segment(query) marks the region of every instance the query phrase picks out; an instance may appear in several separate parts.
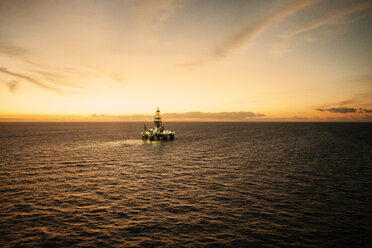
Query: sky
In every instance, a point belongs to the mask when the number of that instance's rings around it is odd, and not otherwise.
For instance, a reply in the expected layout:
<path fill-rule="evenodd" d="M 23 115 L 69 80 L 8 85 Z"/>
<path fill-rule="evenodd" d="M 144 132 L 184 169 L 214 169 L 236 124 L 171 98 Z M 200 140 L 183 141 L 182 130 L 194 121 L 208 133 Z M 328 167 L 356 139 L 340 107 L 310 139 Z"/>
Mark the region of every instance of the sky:
<path fill-rule="evenodd" d="M 372 1 L 368 0 L 229 0 L 32 0 L 0 0 L 0 121 L 86 120 L 91 121 L 131 121 L 151 119 L 158 105 L 167 120 L 208 121 L 372 121 Z"/>

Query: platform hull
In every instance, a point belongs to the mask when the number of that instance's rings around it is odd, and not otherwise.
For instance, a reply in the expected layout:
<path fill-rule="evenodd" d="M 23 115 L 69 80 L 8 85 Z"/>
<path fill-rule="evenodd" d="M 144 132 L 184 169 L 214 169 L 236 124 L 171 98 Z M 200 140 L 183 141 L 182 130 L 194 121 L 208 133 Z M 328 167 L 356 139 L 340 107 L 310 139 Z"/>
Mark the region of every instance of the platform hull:
<path fill-rule="evenodd" d="M 174 134 L 156 134 L 152 135 L 142 135 L 142 139 L 144 140 L 155 141 L 169 141 L 174 140 Z"/>

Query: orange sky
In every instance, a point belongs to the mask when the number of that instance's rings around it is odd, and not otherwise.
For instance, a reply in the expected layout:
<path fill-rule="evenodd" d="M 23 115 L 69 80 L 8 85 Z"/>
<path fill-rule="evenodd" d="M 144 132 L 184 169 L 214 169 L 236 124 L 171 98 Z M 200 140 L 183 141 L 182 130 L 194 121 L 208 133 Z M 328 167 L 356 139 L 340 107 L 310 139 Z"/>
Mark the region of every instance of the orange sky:
<path fill-rule="evenodd" d="M 150 119 L 158 105 L 168 120 L 266 121 L 372 121 L 372 63 L 371 1 L 316 0 L 298 1 L 273 0 L 269 1 L 180 0 L 106 1 L 49 1 L 45 0 L 21 1 L 2 0 L 0 4 L 0 121 L 57 121 L 61 120 L 114 121 L 130 121 Z"/>

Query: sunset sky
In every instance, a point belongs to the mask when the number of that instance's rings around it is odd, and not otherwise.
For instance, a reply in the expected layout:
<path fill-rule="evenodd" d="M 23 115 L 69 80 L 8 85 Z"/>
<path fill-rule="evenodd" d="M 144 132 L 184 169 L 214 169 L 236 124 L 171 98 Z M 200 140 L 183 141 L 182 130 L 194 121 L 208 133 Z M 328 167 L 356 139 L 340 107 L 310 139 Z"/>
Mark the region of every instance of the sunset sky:
<path fill-rule="evenodd" d="M 121 0 L 36 0 L 32 1 L 0 0 L 0 121 L 21 120 L 87 119 L 92 120 L 141 120 L 153 115 L 158 105 L 168 120 L 207 120 L 270 121 L 343 120 L 372 121 L 372 1 L 316 0 L 299 1 L 273 0 L 232 0 L 141 0 L 137 1 Z"/>

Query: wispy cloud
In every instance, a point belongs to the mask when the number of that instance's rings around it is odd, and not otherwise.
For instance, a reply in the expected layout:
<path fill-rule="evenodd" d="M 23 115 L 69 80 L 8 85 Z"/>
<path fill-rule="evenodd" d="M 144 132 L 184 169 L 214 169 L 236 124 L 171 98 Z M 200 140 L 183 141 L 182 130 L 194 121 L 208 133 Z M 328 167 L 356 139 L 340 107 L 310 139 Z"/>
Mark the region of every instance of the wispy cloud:
<path fill-rule="evenodd" d="M 12 81 L 6 83 L 6 84 L 11 92 L 14 93 L 15 93 L 17 88 L 18 88 L 19 82 L 14 80 Z"/>
<path fill-rule="evenodd" d="M 11 71 L 10 72 L 7 68 L 1 67 L 0 68 L 0 72 L 4 74 L 5 74 L 24 80 L 47 90 L 53 91 L 59 93 L 57 94 L 61 94 L 64 92 L 75 93 L 75 94 L 79 92 L 70 91 L 57 88 L 49 85 L 34 78 L 27 75 Z"/>
<path fill-rule="evenodd" d="M 60 94 L 63 92 L 67 92 L 76 94 L 78 92 L 61 89 L 53 86 L 53 85 L 65 87 L 71 87 L 77 89 L 86 89 L 86 88 L 75 84 L 60 82 L 63 80 L 68 80 L 71 75 L 87 75 L 82 72 L 73 68 L 55 68 L 49 65 L 44 65 L 35 61 L 31 60 L 24 55 L 30 54 L 30 50 L 17 46 L 10 42 L 2 40 L 0 40 L 0 55 L 3 54 L 9 56 L 16 57 L 16 59 L 38 68 L 37 70 L 29 70 L 25 72 L 15 72 L 11 71 L 4 67 L 0 67 L 0 73 L 6 74 L 29 82 L 33 84 L 48 90 L 54 91 Z M 13 94 L 19 86 L 19 81 L 12 81 L 6 84 Z M 48 72 L 46 70 L 47 68 Z"/>
<path fill-rule="evenodd" d="M 371 12 L 361 13 L 362 12 L 372 8 L 372 1 L 355 1 L 346 6 L 339 8 L 335 7 L 327 11 L 324 11 L 324 13 L 321 17 L 311 20 L 304 25 L 298 27 L 286 33 L 281 35 L 282 41 L 273 44 L 270 49 L 271 53 L 280 56 L 285 54 L 292 50 L 298 43 L 304 42 L 308 43 L 313 42 L 320 38 L 315 36 L 310 32 L 324 27 L 338 26 L 342 26 L 359 20 L 366 17 L 371 16 Z M 335 29 L 329 29 L 323 33 L 329 35 L 339 32 Z"/>
<path fill-rule="evenodd" d="M 261 118 L 266 116 L 260 113 L 248 112 L 244 111 L 236 112 L 222 112 L 212 113 L 204 112 L 195 111 L 197 112 L 173 113 L 166 113 L 162 114 L 165 120 L 173 121 L 179 120 L 196 121 L 235 121 L 246 121 L 253 118 Z M 113 116 L 101 115 L 93 114 L 92 117 L 99 118 L 107 119 L 108 118 L 115 119 L 119 118 L 128 121 L 148 121 L 152 119 L 154 115 L 129 115 Z"/>
<path fill-rule="evenodd" d="M 346 114 L 347 113 L 372 113 L 372 110 L 361 108 L 330 108 L 326 109 L 318 108 L 315 110 L 322 112 L 340 113 Z"/>
<path fill-rule="evenodd" d="M 2 67 L 0 67 L 0 72 L 22 79 L 23 79 L 38 86 L 48 90 L 56 91 L 58 93 L 62 93 L 60 92 L 62 91 L 57 88 L 51 87 L 33 78 L 26 75 L 25 75 L 18 73 L 10 71 L 6 68 Z"/>
<path fill-rule="evenodd" d="M 23 55 L 27 53 L 27 50 L 23 48 L 17 46 L 9 42 L 3 41 L 5 40 L 0 40 L 0 54 L 4 54 L 10 56 L 19 56 Z"/>
<path fill-rule="evenodd" d="M 37 70 L 36 70 L 32 72 L 35 72 L 38 77 L 39 78 L 43 78 L 41 79 L 46 80 L 51 84 L 64 87 L 69 87 L 77 89 L 85 90 L 88 88 L 79 85 L 77 84 L 62 82 L 60 81 L 68 81 L 69 77 L 69 75 L 61 73 L 55 72 L 56 73 L 43 71 Z"/>
<path fill-rule="evenodd" d="M 372 8 L 372 2 L 368 0 L 366 1 L 352 1 L 351 4 L 343 8 L 333 10 L 324 14 L 324 16 L 319 19 L 313 21 L 308 23 L 304 26 L 300 27 L 285 34 L 282 37 L 288 39 L 322 27 L 327 25 L 331 25 L 344 24 L 350 21 L 355 21 L 358 19 L 356 18 L 348 20 L 345 19 L 355 13 L 366 10 Z"/>
<path fill-rule="evenodd" d="M 316 111 L 322 112 L 337 113 L 345 114 L 350 113 L 354 113 L 358 114 L 363 113 L 371 113 L 372 110 L 369 109 L 372 107 L 372 92 L 362 92 L 364 93 L 360 93 L 356 94 L 349 98 L 339 102 L 336 102 L 318 106 L 314 106 Z"/>
<path fill-rule="evenodd" d="M 49 80 L 56 81 L 62 80 L 66 79 L 66 76 L 65 75 L 57 74 L 59 73 L 54 73 L 38 70 L 34 70 L 34 72 Z"/>
<path fill-rule="evenodd" d="M 169 118 L 179 119 L 183 118 L 190 119 L 208 119 L 225 120 L 223 119 L 232 120 L 244 120 L 255 117 L 264 117 L 265 115 L 263 114 L 251 112 L 239 111 L 241 112 L 224 112 L 212 113 L 207 112 L 205 113 L 201 112 L 197 112 L 175 113 L 167 113 L 163 115 L 164 117 Z"/>
<path fill-rule="evenodd" d="M 45 89 L 56 92 L 59 94 L 65 93 L 80 94 L 85 92 L 79 90 L 88 90 L 89 88 L 78 82 L 84 78 L 95 77 L 108 77 L 119 83 L 123 83 L 124 79 L 123 75 L 119 73 L 111 72 L 101 69 L 96 70 L 85 68 L 77 68 L 47 64 L 41 63 L 34 59 L 25 58 L 21 57 L 22 61 L 26 63 L 26 70 L 14 72 L 4 67 L 0 67 L 0 73 L 6 74 L 31 83 Z M 15 90 L 11 91 L 15 93 Z"/>
<path fill-rule="evenodd" d="M 296 116 L 288 117 L 253 117 L 233 119 L 221 118 L 220 119 L 214 118 L 186 118 L 178 117 L 183 115 L 194 116 L 189 113 L 194 113 L 196 112 L 184 113 L 177 113 L 177 117 L 173 118 L 163 115 L 166 122 L 175 121 L 202 121 L 200 122 L 216 121 L 229 122 L 227 121 L 238 122 L 258 121 L 261 122 L 329 122 L 371 122 L 372 120 L 371 110 L 363 109 L 361 113 L 357 115 L 350 113 L 340 116 L 327 116 L 322 118 L 318 116 L 308 117 L 300 117 Z M 103 122 L 107 121 L 112 122 L 121 122 L 125 121 L 132 122 L 149 122 L 153 119 L 153 115 L 100 115 L 94 114 L 89 116 L 85 115 L 0 115 L 0 122 L 21 121 L 80 121 L 78 122 L 84 121 Z M 213 114 L 219 114 L 218 112 Z"/>
<path fill-rule="evenodd" d="M 122 73 L 111 71 L 105 69 L 99 68 L 81 68 L 83 67 L 76 68 L 64 66 L 48 65 L 26 59 L 25 62 L 26 62 L 37 68 L 37 69 L 32 70 L 32 73 L 39 78 L 40 77 L 44 80 L 56 85 L 72 87 L 78 89 L 87 89 L 87 87 L 82 86 L 77 83 L 66 83 L 66 81 L 76 81 L 73 79 L 77 78 L 98 77 L 105 76 L 121 84 L 125 81 L 125 77 Z"/>
<path fill-rule="evenodd" d="M 151 0 L 140 0 L 134 2 L 131 9 L 132 15 L 132 20 L 136 29 L 146 35 L 147 42 L 154 43 L 157 39 L 157 33 L 164 23 L 169 19 L 174 16 L 176 9 L 181 7 L 188 0 L 159 0 L 155 1 Z"/>
<path fill-rule="evenodd" d="M 247 26 L 243 29 L 232 36 L 227 38 L 222 44 L 222 45 L 214 49 L 214 55 L 218 57 L 223 57 L 227 55 L 230 51 L 240 46 L 249 40 L 256 36 L 273 23 L 278 21 L 283 18 L 292 14 L 305 7 L 319 1 L 317 0 L 311 1 L 294 1 L 292 2 L 284 8 L 278 11 L 271 16 L 267 18 Z"/>
<path fill-rule="evenodd" d="M 284 18 L 291 15 L 304 8 L 314 4 L 321 0 L 309 0 L 307 1 L 292 1 L 288 4 L 274 13 L 261 20 L 251 23 L 247 25 L 242 29 L 232 35 L 228 37 L 218 46 L 213 49 L 209 58 L 203 58 L 196 61 L 190 63 L 190 65 L 202 64 L 208 62 L 218 59 L 226 57 L 230 52 L 240 47 L 250 40 L 257 36 L 262 32 L 268 27 L 274 23 L 279 21 Z"/>
<path fill-rule="evenodd" d="M 350 104 L 367 105 L 372 105 L 372 92 L 364 92 L 366 93 L 362 93 L 354 95 L 352 98 L 342 101 L 338 104 L 339 106 L 352 105 Z"/>

